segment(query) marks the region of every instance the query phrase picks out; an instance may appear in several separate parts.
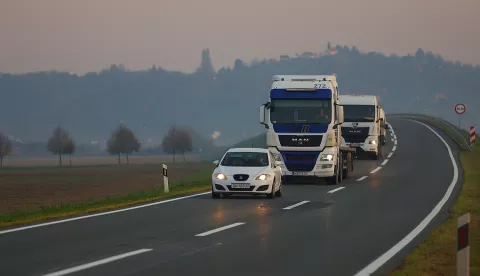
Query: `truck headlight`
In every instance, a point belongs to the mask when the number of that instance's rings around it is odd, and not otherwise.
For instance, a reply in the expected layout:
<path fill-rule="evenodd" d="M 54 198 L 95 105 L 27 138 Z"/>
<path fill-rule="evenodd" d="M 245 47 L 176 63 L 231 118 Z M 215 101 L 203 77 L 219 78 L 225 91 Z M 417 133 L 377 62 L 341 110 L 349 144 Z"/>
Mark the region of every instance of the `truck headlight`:
<path fill-rule="evenodd" d="M 256 180 L 262 180 L 262 181 L 267 179 L 271 176 L 267 174 L 262 174 L 258 176 L 257 175 Z"/>
<path fill-rule="evenodd" d="M 220 180 L 224 180 L 228 178 L 224 175 L 225 174 L 219 173 L 215 175 L 215 178 Z"/>
<path fill-rule="evenodd" d="M 376 143 L 376 141 L 374 140 L 370 141 L 369 140 L 369 144 L 371 144 L 375 145 Z"/>
<path fill-rule="evenodd" d="M 332 161 L 333 159 L 333 155 L 331 154 L 321 154 L 320 157 L 320 161 Z"/>

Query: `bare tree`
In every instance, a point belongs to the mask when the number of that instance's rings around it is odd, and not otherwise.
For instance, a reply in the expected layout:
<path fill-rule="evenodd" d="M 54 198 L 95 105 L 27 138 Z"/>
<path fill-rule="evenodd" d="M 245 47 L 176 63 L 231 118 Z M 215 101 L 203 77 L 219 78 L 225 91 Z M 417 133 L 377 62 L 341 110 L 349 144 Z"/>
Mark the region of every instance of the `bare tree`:
<path fill-rule="evenodd" d="M 76 149 L 76 145 L 74 140 L 71 137 L 66 143 L 66 144 L 64 148 L 64 153 L 69 155 L 69 158 L 70 166 L 72 166 L 72 158 L 71 158 L 73 153 L 75 153 Z"/>
<path fill-rule="evenodd" d="M 114 154 L 118 155 L 118 161 L 120 165 L 120 157 L 122 153 L 126 155 L 127 164 L 129 164 L 129 154 L 140 151 L 140 143 L 134 134 L 132 130 L 125 126 L 126 125 L 121 124 L 112 134 L 108 142 L 108 146 L 107 150 L 110 154 Z"/>
<path fill-rule="evenodd" d="M 174 125 L 169 128 L 169 130 L 164 137 L 162 143 L 163 150 L 164 152 L 173 154 L 173 162 L 175 162 L 175 157 L 177 152 L 181 153 L 185 162 L 185 152 L 191 152 L 193 148 L 192 145 L 192 138 L 190 134 L 186 129 L 177 127 Z"/>
<path fill-rule="evenodd" d="M 68 142 L 71 138 L 69 132 L 65 129 L 60 126 L 57 126 L 54 130 L 52 136 L 48 141 L 47 146 L 48 151 L 52 152 L 53 154 L 57 154 L 59 157 L 59 165 L 62 166 L 62 156 L 65 152 L 65 148 Z"/>
<path fill-rule="evenodd" d="M 12 144 L 8 136 L 0 132 L 0 167 L 3 167 L 3 161 L 4 157 L 10 155 L 12 152 Z"/>

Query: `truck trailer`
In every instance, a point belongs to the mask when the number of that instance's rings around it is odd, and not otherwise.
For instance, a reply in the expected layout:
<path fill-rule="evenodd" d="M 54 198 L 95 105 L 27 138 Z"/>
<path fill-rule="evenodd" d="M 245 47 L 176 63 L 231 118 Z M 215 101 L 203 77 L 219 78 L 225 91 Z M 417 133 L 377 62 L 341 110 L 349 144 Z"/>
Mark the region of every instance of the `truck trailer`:
<path fill-rule="evenodd" d="M 269 150 L 275 158 L 276 165 L 281 167 L 285 181 L 291 177 L 315 177 L 324 179 L 330 184 L 338 184 L 353 171 L 353 167 L 355 148 L 341 145 L 341 127 L 344 120 L 343 109 L 340 105 L 338 87 L 336 76 L 328 75 L 275 75 L 271 86 L 269 101 L 260 106 L 260 122 L 267 129 L 266 142 Z"/>

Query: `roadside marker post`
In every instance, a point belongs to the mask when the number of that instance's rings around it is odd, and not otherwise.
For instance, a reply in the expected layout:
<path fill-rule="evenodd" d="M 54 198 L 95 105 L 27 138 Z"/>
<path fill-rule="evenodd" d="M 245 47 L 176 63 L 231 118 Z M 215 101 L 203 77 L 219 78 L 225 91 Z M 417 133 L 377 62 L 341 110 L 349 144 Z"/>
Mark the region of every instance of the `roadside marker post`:
<path fill-rule="evenodd" d="M 458 218 L 457 225 L 457 276 L 470 276 L 470 268 L 469 266 L 470 262 L 469 231 L 470 217 L 470 213 L 466 213 Z"/>
<path fill-rule="evenodd" d="M 164 188 L 164 192 L 167 193 L 169 192 L 168 174 L 168 170 L 167 165 L 163 164 L 163 176 Z"/>
<path fill-rule="evenodd" d="M 471 146 L 474 146 L 476 142 L 476 133 L 475 128 L 476 127 L 472 126 L 470 128 L 470 142 Z"/>

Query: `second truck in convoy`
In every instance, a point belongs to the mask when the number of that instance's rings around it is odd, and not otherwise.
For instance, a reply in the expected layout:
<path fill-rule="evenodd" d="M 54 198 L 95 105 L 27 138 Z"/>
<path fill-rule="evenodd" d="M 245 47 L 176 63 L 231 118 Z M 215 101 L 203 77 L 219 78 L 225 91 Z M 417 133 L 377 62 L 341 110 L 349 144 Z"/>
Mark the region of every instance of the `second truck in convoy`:
<path fill-rule="evenodd" d="M 275 75 L 271 87 L 269 101 L 260 107 L 260 121 L 267 129 L 266 138 L 268 148 L 276 160 L 275 164 L 281 167 L 284 176 L 313 176 L 326 179 L 331 184 L 338 184 L 353 171 L 353 166 L 355 149 L 348 146 L 341 146 L 342 124 L 344 120 L 343 108 L 340 104 L 338 86 L 335 76 L 327 75 Z"/>
<path fill-rule="evenodd" d="M 374 159 L 380 159 L 382 145 L 385 144 L 385 137 L 387 125 L 385 123 L 385 115 L 379 104 L 376 96 L 372 95 L 340 95 L 340 102 L 344 109 L 344 123 L 342 126 L 342 143 L 357 149 L 357 153 L 363 152 L 369 155 Z"/>

